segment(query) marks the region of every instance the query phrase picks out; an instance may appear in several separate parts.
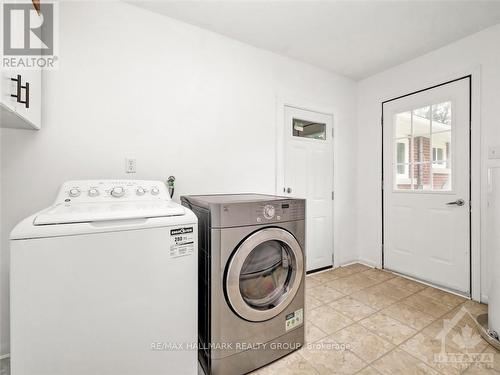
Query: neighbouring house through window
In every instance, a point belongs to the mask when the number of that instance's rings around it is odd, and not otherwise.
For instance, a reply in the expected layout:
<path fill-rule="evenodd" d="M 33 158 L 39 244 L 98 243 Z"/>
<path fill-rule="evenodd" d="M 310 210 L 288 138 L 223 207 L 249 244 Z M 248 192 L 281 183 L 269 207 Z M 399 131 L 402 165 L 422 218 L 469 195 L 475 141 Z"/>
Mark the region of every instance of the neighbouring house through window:
<path fill-rule="evenodd" d="M 395 114 L 394 139 L 394 164 L 395 190 L 417 191 L 421 190 L 444 191 L 450 191 L 452 186 L 452 154 L 451 150 L 452 138 L 452 114 L 451 101 L 447 101 Z"/>

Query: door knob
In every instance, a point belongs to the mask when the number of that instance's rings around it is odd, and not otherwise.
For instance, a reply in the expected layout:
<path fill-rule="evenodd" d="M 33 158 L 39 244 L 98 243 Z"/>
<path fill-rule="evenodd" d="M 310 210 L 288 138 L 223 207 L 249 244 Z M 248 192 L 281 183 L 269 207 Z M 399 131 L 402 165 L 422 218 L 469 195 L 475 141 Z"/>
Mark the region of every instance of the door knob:
<path fill-rule="evenodd" d="M 452 205 L 463 206 L 465 203 L 466 202 L 462 199 L 456 199 L 458 200 L 446 203 L 448 205 Z"/>

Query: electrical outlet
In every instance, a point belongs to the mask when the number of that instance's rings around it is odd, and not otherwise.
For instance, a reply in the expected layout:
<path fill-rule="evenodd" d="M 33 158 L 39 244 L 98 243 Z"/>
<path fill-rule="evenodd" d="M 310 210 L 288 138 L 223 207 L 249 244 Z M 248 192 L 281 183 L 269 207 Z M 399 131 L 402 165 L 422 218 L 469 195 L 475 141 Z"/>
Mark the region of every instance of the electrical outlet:
<path fill-rule="evenodd" d="M 491 159 L 500 159 L 500 146 L 492 146 L 488 148 L 488 158 Z"/>
<path fill-rule="evenodd" d="M 125 161 L 125 172 L 128 173 L 136 173 L 136 166 L 137 168 L 136 159 L 134 158 L 126 158 Z"/>

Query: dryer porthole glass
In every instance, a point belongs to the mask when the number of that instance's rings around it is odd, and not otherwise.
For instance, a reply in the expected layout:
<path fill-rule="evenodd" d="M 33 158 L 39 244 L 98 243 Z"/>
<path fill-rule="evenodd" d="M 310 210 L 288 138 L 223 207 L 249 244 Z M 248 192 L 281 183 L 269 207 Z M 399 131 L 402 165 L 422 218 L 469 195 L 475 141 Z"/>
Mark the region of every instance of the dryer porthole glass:
<path fill-rule="evenodd" d="M 286 309 L 296 296 L 302 284 L 304 273 L 304 260 L 302 248 L 294 236 L 287 231 L 280 228 L 269 227 L 258 230 L 247 237 L 235 250 L 227 266 L 225 280 L 225 289 L 227 300 L 232 309 L 241 317 L 250 321 L 264 321 L 273 318 Z"/>
<path fill-rule="evenodd" d="M 294 276 L 292 256 L 290 248 L 283 242 L 276 240 L 269 240 L 258 245 L 249 253 L 242 266 L 239 279 L 239 286 L 241 295 L 246 303 L 251 307 L 258 310 L 266 310 L 277 306 L 287 294 L 290 282 Z"/>

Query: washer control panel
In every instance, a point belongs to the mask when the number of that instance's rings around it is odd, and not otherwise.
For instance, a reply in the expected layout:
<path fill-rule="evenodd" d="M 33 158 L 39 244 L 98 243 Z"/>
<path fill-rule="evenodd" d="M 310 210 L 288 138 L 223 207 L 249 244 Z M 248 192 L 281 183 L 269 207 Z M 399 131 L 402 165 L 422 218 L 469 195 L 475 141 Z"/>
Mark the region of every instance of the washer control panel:
<path fill-rule="evenodd" d="M 67 182 L 61 187 L 57 198 L 56 203 L 60 203 L 77 202 L 82 203 L 101 202 L 124 201 L 164 200 L 171 200 L 165 185 L 162 181 L 146 180 L 76 180 Z"/>

